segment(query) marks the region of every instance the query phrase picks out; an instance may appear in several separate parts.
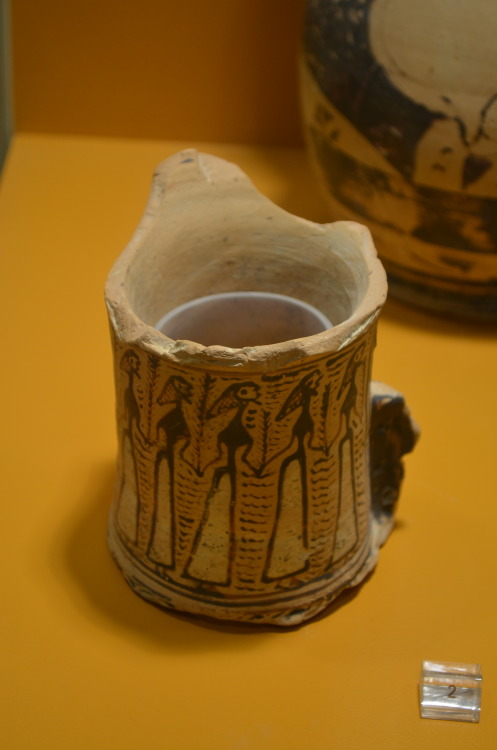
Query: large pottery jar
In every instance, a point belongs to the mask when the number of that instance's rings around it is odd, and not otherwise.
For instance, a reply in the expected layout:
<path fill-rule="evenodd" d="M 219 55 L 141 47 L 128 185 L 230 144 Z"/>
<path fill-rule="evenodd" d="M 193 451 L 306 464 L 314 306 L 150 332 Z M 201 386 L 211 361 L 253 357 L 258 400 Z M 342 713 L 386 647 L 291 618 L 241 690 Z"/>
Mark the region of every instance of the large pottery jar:
<path fill-rule="evenodd" d="M 312 157 L 326 185 L 333 219 L 356 219 L 369 225 L 390 280 L 390 290 L 394 295 L 424 307 L 479 319 L 497 320 L 497 2 L 491 0 L 308 0 L 304 34 L 301 87 L 307 138 Z"/>

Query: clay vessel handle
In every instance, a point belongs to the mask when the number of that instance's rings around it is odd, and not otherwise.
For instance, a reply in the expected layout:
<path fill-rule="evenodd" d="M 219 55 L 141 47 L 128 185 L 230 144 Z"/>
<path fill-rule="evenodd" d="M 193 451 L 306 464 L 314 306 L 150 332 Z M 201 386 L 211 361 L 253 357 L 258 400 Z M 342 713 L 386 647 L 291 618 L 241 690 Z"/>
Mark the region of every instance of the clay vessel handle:
<path fill-rule="evenodd" d="M 411 416 L 402 394 L 382 383 L 373 381 L 371 385 L 370 467 L 372 508 L 375 519 L 381 526 L 390 527 L 393 521 L 393 515 L 404 473 L 402 456 L 413 449 L 419 436 L 419 428 Z"/>

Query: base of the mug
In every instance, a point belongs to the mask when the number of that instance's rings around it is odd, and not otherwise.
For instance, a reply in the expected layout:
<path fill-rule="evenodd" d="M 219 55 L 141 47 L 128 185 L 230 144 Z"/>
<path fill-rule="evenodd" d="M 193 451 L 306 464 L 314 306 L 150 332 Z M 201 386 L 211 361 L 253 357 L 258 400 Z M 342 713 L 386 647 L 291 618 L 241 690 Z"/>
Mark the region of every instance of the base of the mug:
<path fill-rule="evenodd" d="M 295 589 L 290 589 L 277 595 L 271 594 L 218 600 L 201 590 L 179 590 L 178 586 L 146 567 L 135 557 L 116 531 L 111 515 L 108 531 L 108 545 L 112 556 L 132 590 L 144 600 L 165 609 L 212 620 L 253 625 L 291 627 L 299 625 L 315 617 L 322 612 L 343 592 L 358 585 L 369 575 L 376 565 L 380 548 L 390 532 L 373 522 L 368 541 L 349 562 L 346 569 L 325 575 Z"/>

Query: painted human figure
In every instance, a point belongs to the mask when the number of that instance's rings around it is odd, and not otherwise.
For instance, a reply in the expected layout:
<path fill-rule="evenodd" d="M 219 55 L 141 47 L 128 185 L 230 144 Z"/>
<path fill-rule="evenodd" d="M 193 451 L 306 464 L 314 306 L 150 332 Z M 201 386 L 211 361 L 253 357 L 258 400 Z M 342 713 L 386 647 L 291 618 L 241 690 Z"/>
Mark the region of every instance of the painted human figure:
<path fill-rule="evenodd" d="M 302 522 L 304 547 L 308 547 L 308 521 L 310 489 L 307 462 L 307 449 L 314 430 L 314 422 L 311 412 L 311 400 L 318 395 L 318 387 L 323 375 L 317 370 L 313 370 L 304 377 L 289 395 L 276 417 L 276 421 L 280 421 L 299 408 L 300 413 L 292 428 L 292 437 L 290 445 L 295 445 L 294 451 L 284 459 L 280 467 L 279 478 L 278 502 L 281 503 L 285 476 L 291 464 L 297 462 L 300 473 L 300 483 L 302 494 Z"/>
<path fill-rule="evenodd" d="M 174 501 L 175 473 L 175 446 L 180 439 L 188 440 L 189 434 L 183 411 L 183 403 L 191 403 L 192 385 L 182 376 L 173 375 L 168 379 L 156 402 L 166 409 L 156 426 L 157 440 L 157 449 L 154 465 L 154 499 L 151 532 L 147 554 L 152 561 L 170 568 L 174 563 L 175 514 Z"/>
<path fill-rule="evenodd" d="M 223 465 L 216 467 L 211 492 L 215 491 L 223 474 L 229 474 L 233 487 L 235 483 L 236 465 L 235 460 L 238 449 L 244 446 L 250 446 L 253 441 L 250 431 L 254 426 L 254 415 L 248 410 L 251 403 L 258 403 L 260 387 L 252 382 L 244 382 L 229 387 L 212 406 L 207 415 L 208 420 L 224 413 L 236 410 L 230 422 L 218 435 L 218 443 L 220 454 L 224 456 Z"/>
<path fill-rule="evenodd" d="M 357 492 L 355 463 L 356 447 L 354 412 L 357 412 L 359 391 L 357 384 L 358 371 L 364 366 L 362 360 L 365 346 L 361 345 L 354 353 L 348 363 L 337 395 L 338 401 L 341 401 L 340 411 L 342 419 L 341 430 L 342 434 L 339 444 L 339 468 L 337 524 L 332 557 L 330 565 L 353 550 L 359 538 L 358 521 L 356 507 Z M 358 422 L 361 422 L 361 415 L 357 414 Z"/>
<path fill-rule="evenodd" d="M 192 386 L 185 378 L 181 376 L 174 375 L 169 378 L 157 400 L 158 404 L 167 408 L 160 420 L 158 421 L 156 430 L 159 441 L 161 431 L 165 439 L 165 445 L 163 450 L 168 451 L 181 436 L 187 438 L 189 434 L 182 407 L 183 400 L 190 404 L 192 395 Z"/>
<path fill-rule="evenodd" d="M 211 484 L 205 501 L 203 517 L 198 529 L 186 573 L 193 577 L 202 577 L 196 573 L 195 556 L 201 551 L 204 556 L 217 557 L 224 556 L 224 561 L 211 559 L 211 568 L 216 570 L 216 583 L 229 584 L 231 575 L 231 552 L 233 544 L 233 528 L 237 482 L 240 470 L 238 463 L 248 451 L 253 442 L 251 432 L 255 427 L 256 407 L 259 403 L 260 386 L 250 381 L 230 385 L 219 397 L 206 413 L 207 420 L 219 417 L 224 414 L 233 413 L 229 422 L 217 435 L 218 454 L 213 471 Z M 227 546 L 221 553 L 217 544 L 215 551 L 211 553 L 206 549 L 210 513 L 217 513 L 225 519 Z M 245 448 L 240 457 L 239 451 Z"/>
<path fill-rule="evenodd" d="M 128 382 L 124 394 L 124 404 L 127 427 L 126 426 L 125 434 L 131 433 L 133 422 L 140 430 L 140 412 L 134 389 L 135 383 L 135 378 L 140 379 L 139 368 L 139 358 L 133 351 L 129 350 L 122 357 L 120 365 L 121 369 L 127 373 L 128 377 Z"/>
<path fill-rule="evenodd" d="M 142 508 L 139 475 L 136 457 L 137 446 L 145 440 L 141 431 L 140 420 L 140 410 L 135 391 L 137 379 L 140 379 L 140 360 L 134 351 L 128 349 L 123 356 L 120 363 L 120 367 L 127 375 L 127 383 L 123 397 L 125 425 L 122 435 L 122 446 L 123 462 L 120 491 L 117 513 L 118 525 L 127 540 L 136 545 L 138 538 L 140 517 Z"/>

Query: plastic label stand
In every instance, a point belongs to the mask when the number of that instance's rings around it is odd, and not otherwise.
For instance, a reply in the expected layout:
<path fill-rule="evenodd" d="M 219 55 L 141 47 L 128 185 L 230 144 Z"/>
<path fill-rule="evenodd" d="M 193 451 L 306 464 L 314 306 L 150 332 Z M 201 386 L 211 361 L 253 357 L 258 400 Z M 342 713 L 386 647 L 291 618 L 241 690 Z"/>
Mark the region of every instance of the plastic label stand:
<path fill-rule="evenodd" d="M 420 712 L 422 718 L 471 722 L 476 723 L 480 720 L 482 675 L 479 664 L 469 664 L 454 662 L 443 662 L 423 661 L 420 686 Z"/>

